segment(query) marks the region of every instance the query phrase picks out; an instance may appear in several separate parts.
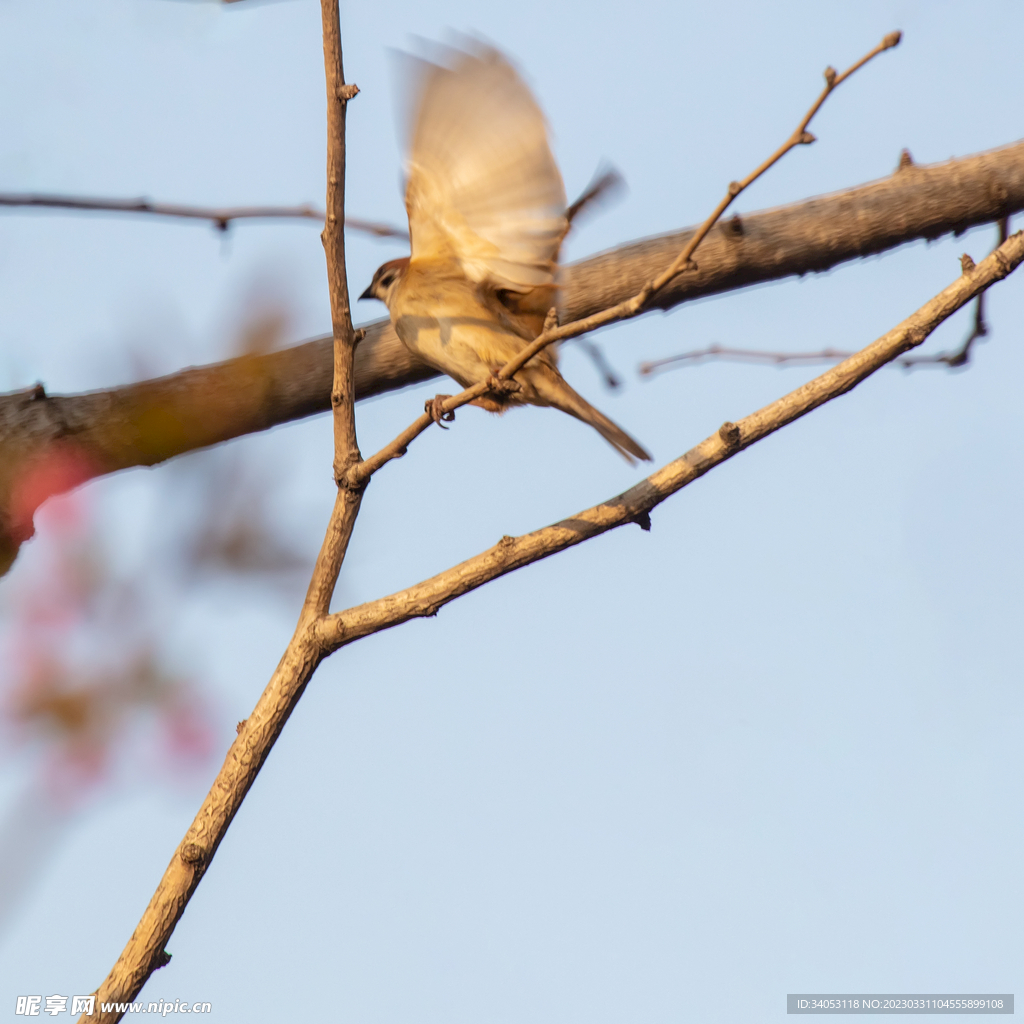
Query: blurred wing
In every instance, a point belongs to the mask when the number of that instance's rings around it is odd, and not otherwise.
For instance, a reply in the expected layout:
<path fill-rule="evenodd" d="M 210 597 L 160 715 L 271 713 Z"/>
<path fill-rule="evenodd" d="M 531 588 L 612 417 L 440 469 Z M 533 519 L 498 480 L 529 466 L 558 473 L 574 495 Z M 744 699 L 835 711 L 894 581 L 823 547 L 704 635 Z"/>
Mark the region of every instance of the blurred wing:
<path fill-rule="evenodd" d="M 497 51 L 482 46 L 474 53 L 455 52 L 451 68 L 425 64 L 414 108 L 406 195 L 413 259 L 453 255 L 471 280 L 490 283 L 496 288 L 523 291 L 554 283 L 558 247 L 567 229 L 565 190 L 550 148 L 544 118 L 534 98 L 513 67 Z"/>

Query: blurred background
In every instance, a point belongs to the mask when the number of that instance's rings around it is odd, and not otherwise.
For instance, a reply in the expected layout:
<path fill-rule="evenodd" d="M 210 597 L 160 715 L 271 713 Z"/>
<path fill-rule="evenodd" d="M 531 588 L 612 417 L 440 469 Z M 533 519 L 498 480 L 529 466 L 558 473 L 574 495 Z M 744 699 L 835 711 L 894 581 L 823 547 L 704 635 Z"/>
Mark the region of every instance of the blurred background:
<path fill-rule="evenodd" d="M 966 369 L 890 370 L 735 459 L 656 510 L 651 534 L 624 529 L 485 587 L 439 613 L 344 649 L 321 667 L 228 834 L 142 999 L 211 1000 L 217 1020 L 492 1021 L 748 1020 L 782 1017 L 787 992 L 1013 992 L 1024 978 L 1021 921 L 1021 569 L 1024 279 L 1014 276 L 988 294 L 989 335 Z M 13 1014 L 16 995 L 92 992 L 118 957 L 222 760 L 288 641 L 332 502 L 330 422 L 320 416 L 157 467 L 108 477 L 46 506 L 0 593 L 0 1014 Z M 738 201 L 741 214 L 887 176 L 905 146 L 920 163 L 991 149 L 1021 137 L 1020 4 L 892 0 L 821 3 L 497 4 L 381 1 L 342 7 L 346 75 L 362 89 L 349 114 L 348 208 L 351 215 L 403 225 L 390 50 L 455 29 L 479 32 L 515 57 L 547 113 L 570 198 L 605 160 L 622 172 L 630 191 L 571 236 L 568 259 L 701 221 L 724 190 L 782 143 L 819 91 L 824 66 L 846 67 L 896 27 L 905 40 L 841 87 L 814 122 L 818 144 L 797 150 Z M 309 0 L 223 4 L 180 0 L 2 1 L 0 29 L 0 189 L 212 204 L 324 203 L 324 94 L 319 5 Z M 204 224 L 133 216 L 2 211 L 0 223 L 0 391 L 42 383 L 54 393 L 106 387 L 324 333 L 330 322 L 322 248 L 314 222 L 239 223 L 223 234 Z M 641 378 L 638 364 L 709 344 L 776 351 L 863 347 L 956 278 L 963 250 L 980 260 L 997 240 L 988 227 L 816 275 L 691 304 L 595 336 L 622 386 L 613 391 L 578 346 L 563 351 L 565 376 L 664 462 L 818 372 L 714 362 Z M 375 598 L 616 493 L 640 477 L 584 426 L 548 410 L 522 410 L 499 419 L 470 408 L 373 480 L 334 601 L 336 608 Z M 408 424 L 436 383 L 359 405 L 360 446 L 371 452 Z M 354 295 L 402 245 L 351 233 L 349 271 Z M 971 328 L 967 309 L 933 335 L 928 351 L 954 349 Z M 384 315 L 380 304 L 360 303 L 357 323 Z"/>

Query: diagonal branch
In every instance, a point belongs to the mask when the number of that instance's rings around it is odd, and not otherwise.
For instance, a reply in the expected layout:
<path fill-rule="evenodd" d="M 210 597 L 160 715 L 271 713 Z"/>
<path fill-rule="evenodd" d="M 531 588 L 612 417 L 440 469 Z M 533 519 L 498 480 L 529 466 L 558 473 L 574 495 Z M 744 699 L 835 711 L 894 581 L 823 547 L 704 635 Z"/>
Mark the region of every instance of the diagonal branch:
<path fill-rule="evenodd" d="M 889 34 L 876 47 L 840 75 L 829 66 L 824 73 L 826 86 L 787 140 L 742 181 L 731 182 L 725 195 L 705 221 L 692 235 L 669 266 L 643 284 L 636 294 L 608 308 L 561 326 L 557 324 L 556 310 L 552 308 L 539 336 L 524 347 L 491 378 L 463 390 L 460 394 L 428 403 L 428 410 L 381 450 L 351 470 L 352 483 L 364 481 L 389 462 L 404 455 L 412 442 L 434 423 L 454 418 L 455 410 L 499 389 L 502 382 L 509 382 L 526 363 L 545 348 L 556 342 L 580 336 L 600 327 L 632 318 L 647 310 L 649 301 L 681 272 L 697 269 L 691 257 L 734 199 L 796 146 L 813 143 L 816 139 L 805 129 L 833 90 L 877 55 L 898 45 L 902 34 L 897 31 Z"/>
<path fill-rule="evenodd" d="M 446 571 L 398 593 L 328 616 L 315 629 L 327 653 L 355 641 L 414 618 L 434 616 L 442 606 L 494 579 L 630 522 L 649 530 L 651 511 L 662 501 L 739 452 L 852 389 L 881 368 L 922 343 L 946 319 L 1024 262 L 1024 232 L 1018 232 L 977 266 L 967 272 L 891 331 L 838 365 L 762 409 L 734 423 L 726 422 L 716 433 L 624 493 L 551 526 L 520 537 L 504 537 L 490 549 Z"/>
<path fill-rule="evenodd" d="M 251 716 L 237 727 L 237 737 L 228 752 L 224 764 L 127 945 L 95 995 L 95 1013 L 83 1014 L 79 1024 L 114 1024 L 123 1016 L 120 1010 L 103 1010 L 103 1004 L 133 1002 L 152 972 L 170 961 L 165 946 L 261 767 L 325 653 L 314 637 L 314 625 L 325 617 L 360 505 L 363 490 L 342 484 L 348 468 L 359 460 L 355 429 L 353 359 L 356 341 L 351 319 L 346 275 L 344 240 L 345 133 L 347 103 L 359 90 L 344 82 L 338 0 L 321 0 L 327 100 L 327 212 L 323 238 L 326 255 L 334 332 L 334 378 L 332 394 L 335 432 L 335 475 L 338 481 L 338 495 L 293 637 Z"/>
<path fill-rule="evenodd" d="M 169 961 L 164 949 L 236 813 L 316 667 L 328 654 L 361 638 L 415 618 L 435 615 L 442 606 L 494 579 L 630 522 L 649 530 L 651 511 L 662 501 L 734 455 L 818 407 L 850 391 L 878 369 L 923 342 L 938 325 L 1024 261 L 1024 232 L 1018 232 L 976 267 L 968 271 L 902 323 L 855 355 L 770 405 L 734 423 L 726 423 L 709 438 L 624 493 L 551 526 L 517 538 L 505 537 L 489 550 L 399 593 L 315 620 L 298 630 L 250 717 L 242 724 L 221 770 L 185 838 L 179 845 L 129 944 L 101 988 L 98 999 L 127 1002 L 134 999 L 152 972 Z M 80 1018 L 80 1024 L 116 1024 L 119 1013 Z"/>
<path fill-rule="evenodd" d="M 812 144 L 817 139 L 806 130 L 813 118 L 834 89 L 877 55 L 898 45 L 902 36 L 901 32 L 896 31 L 889 34 L 873 49 L 840 75 L 830 66 L 823 72 L 827 85 L 791 135 L 777 150 L 743 180 L 731 183 L 725 196 L 689 241 L 671 265 L 643 288 L 631 302 L 636 304 L 637 312 L 644 307 L 649 299 L 659 291 L 683 269 L 697 269 L 691 263 L 691 258 L 697 248 L 726 210 L 738 196 L 780 160 L 792 149 L 800 145 Z"/>
<path fill-rule="evenodd" d="M 43 499 L 93 477 L 140 465 L 153 465 L 180 454 L 330 409 L 333 369 L 332 340 L 324 337 L 286 350 L 182 370 L 170 376 L 91 393 L 50 397 L 41 385 L 0 396 L 0 575 L 10 566 L 21 542 L 32 535 L 32 513 Z M 666 310 L 682 302 L 765 281 L 823 270 L 921 238 L 930 239 L 1001 219 L 1024 208 L 1024 140 L 1003 148 L 930 166 L 917 165 L 906 155 L 895 173 L 879 181 L 772 210 L 734 216 L 718 224 L 702 243 L 699 269 L 678 275 L 649 301 L 651 307 Z M 563 300 L 567 319 L 575 321 L 630 297 L 680 252 L 695 229 L 630 243 L 564 268 Z M 385 320 L 369 325 L 354 357 L 357 400 L 437 377 L 437 371 L 412 357 Z M 69 476 L 50 474 L 48 486 L 19 502 L 27 476 L 72 452 L 77 471 Z"/>
<path fill-rule="evenodd" d="M 975 306 L 975 314 L 971 330 L 957 351 L 940 353 L 924 356 L 912 356 L 900 361 L 903 368 L 912 369 L 922 366 L 945 366 L 951 369 L 965 367 L 969 362 L 974 343 L 988 336 L 989 330 L 985 316 L 984 301 L 985 297 L 983 293 L 978 296 Z M 1009 217 L 1003 217 L 999 223 L 999 239 L 997 245 L 1004 244 L 1009 236 Z M 962 258 L 962 263 L 965 269 L 974 261 L 965 253 Z"/>

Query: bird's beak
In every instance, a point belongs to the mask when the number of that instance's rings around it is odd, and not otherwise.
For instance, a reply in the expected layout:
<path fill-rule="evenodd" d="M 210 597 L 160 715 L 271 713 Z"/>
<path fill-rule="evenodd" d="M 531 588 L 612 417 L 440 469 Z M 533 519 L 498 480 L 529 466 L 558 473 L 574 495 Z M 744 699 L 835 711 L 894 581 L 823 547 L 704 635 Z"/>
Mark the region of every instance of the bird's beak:
<path fill-rule="evenodd" d="M 363 293 L 359 296 L 359 300 L 372 299 L 376 297 L 373 293 L 373 286 L 372 282 Z"/>

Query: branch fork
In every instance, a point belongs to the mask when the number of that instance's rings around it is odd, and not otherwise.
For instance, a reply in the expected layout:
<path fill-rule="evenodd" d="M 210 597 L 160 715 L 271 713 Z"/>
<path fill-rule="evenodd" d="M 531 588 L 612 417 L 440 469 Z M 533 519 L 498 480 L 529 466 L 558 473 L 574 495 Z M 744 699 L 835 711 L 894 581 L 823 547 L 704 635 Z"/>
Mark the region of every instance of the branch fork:
<path fill-rule="evenodd" d="M 355 430 L 353 364 L 356 337 L 351 322 L 344 256 L 345 107 L 352 89 L 344 84 L 338 0 L 321 0 L 328 107 L 328 170 L 327 217 L 324 235 L 334 333 L 334 413 L 336 501 L 293 637 L 252 713 L 241 725 L 222 768 L 120 959 L 97 993 L 97 1003 L 133 1001 L 154 969 L 167 962 L 166 944 L 258 772 L 321 660 L 342 646 L 415 617 L 432 616 L 447 603 L 497 577 L 629 522 L 649 530 L 651 509 L 740 450 L 853 387 L 891 359 L 924 339 L 942 320 L 1024 259 L 1024 235 L 1018 234 L 893 331 L 837 367 L 738 423 L 724 423 L 717 433 L 621 495 L 552 526 L 521 537 L 504 537 L 491 550 L 397 594 L 332 615 L 328 609 L 360 505 L 361 491 L 379 466 L 403 454 L 409 442 L 435 420 L 427 412 L 389 445 L 366 461 L 360 459 Z M 874 55 L 899 41 L 896 33 L 841 76 L 829 76 L 827 87 L 790 142 L 727 195 L 673 263 L 630 300 L 562 328 L 550 313 L 542 334 L 490 379 L 436 405 L 432 411 L 443 417 L 482 394 L 515 386 L 512 376 L 544 346 L 632 315 L 691 260 L 693 252 L 736 195 L 802 139 L 808 122 L 831 90 Z M 89 1024 L 113 1024 L 120 1014 L 101 1011 Z"/>

